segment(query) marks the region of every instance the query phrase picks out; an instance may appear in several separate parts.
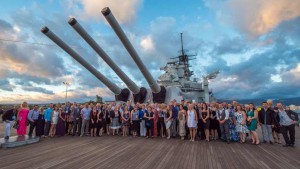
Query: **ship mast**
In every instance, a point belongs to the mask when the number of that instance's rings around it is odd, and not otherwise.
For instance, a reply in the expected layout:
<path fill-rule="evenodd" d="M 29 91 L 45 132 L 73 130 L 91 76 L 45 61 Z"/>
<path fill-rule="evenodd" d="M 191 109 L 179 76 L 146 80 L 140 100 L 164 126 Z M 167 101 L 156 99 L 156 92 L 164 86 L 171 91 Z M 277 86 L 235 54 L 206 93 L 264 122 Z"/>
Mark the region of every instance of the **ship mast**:
<path fill-rule="evenodd" d="M 189 61 L 195 59 L 193 58 L 189 58 L 192 56 L 196 56 L 194 55 L 189 55 L 185 54 L 185 51 L 183 45 L 183 33 L 181 33 L 181 56 L 179 56 L 179 65 L 184 65 L 184 73 L 185 79 L 189 81 L 191 76 L 193 75 L 193 71 L 190 71 L 189 67 L 192 67 L 189 65 Z"/>

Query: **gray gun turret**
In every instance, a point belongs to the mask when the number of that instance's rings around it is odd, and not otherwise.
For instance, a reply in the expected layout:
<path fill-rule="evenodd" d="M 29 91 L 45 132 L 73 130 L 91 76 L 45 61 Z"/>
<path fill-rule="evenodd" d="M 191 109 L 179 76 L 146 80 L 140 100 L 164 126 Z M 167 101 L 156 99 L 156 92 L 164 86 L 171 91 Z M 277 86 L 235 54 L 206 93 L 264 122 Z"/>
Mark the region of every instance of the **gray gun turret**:
<path fill-rule="evenodd" d="M 108 7 L 102 9 L 102 13 L 117 35 L 135 62 L 144 76 L 148 83 L 153 93 L 159 93 L 161 89 L 157 82 L 154 79 L 143 63 L 140 58 L 125 34 L 115 18 L 112 13 Z"/>
<path fill-rule="evenodd" d="M 123 81 L 131 91 L 135 94 L 139 93 L 140 91 L 139 87 L 118 67 L 104 51 L 95 41 L 84 29 L 77 21 L 75 18 L 71 18 L 68 22 L 80 35 L 96 52 L 115 72 Z"/>
<path fill-rule="evenodd" d="M 103 83 L 116 95 L 120 95 L 121 93 L 121 89 L 116 85 L 109 80 L 102 74 L 98 71 L 85 60 L 76 52 L 64 42 L 49 29 L 50 28 L 45 27 L 40 31 L 43 33 L 55 43 L 60 47 L 67 53 L 71 56 L 78 62 L 88 70 L 95 76 Z"/>

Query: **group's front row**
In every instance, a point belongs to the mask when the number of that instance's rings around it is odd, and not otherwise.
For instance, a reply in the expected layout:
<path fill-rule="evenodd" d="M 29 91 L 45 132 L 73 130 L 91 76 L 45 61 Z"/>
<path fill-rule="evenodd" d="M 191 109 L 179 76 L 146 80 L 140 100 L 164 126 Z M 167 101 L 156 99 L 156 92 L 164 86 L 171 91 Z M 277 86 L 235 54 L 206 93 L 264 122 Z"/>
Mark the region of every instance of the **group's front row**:
<path fill-rule="evenodd" d="M 55 105 L 51 104 L 46 109 L 37 105 L 31 110 L 28 109 L 26 101 L 20 106 L 16 106 L 12 109 L 5 112 L 3 116 L 6 126 L 6 130 L 5 139 L 9 139 L 11 125 L 17 129 L 18 136 L 24 136 L 28 125 L 30 125 L 28 135 L 31 137 L 35 128 L 35 135 L 40 137 L 72 135 L 89 136 L 102 136 L 104 132 L 108 135 L 118 135 L 121 130 L 123 136 L 131 135 L 135 137 L 139 136 L 149 138 L 160 137 L 175 138 L 179 135 L 182 140 L 187 139 L 193 142 L 197 136 L 201 139 L 208 141 L 219 139 L 227 142 L 228 144 L 232 141 L 246 142 L 247 135 L 249 135 L 254 146 L 260 144 L 260 140 L 256 131 L 258 125 L 262 127 L 263 142 L 273 144 L 275 138 L 275 143 L 281 143 L 279 133 L 282 133 L 286 143 L 283 147 L 294 146 L 295 142 L 295 125 L 298 120 L 297 114 L 287 108 L 285 110 L 281 103 L 277 103 L 277 107 L 273 107 L 272 102 L 262 102 L 262 108 L 256 109 L 252 103 L 245 105 L 240 105 L 234 100 L 232 104 L 222 103 L 190 103 L 187 101 L 182 101 L 178 103 L 174 100 L 169 105 L 163 104 L 139 104 L 131 105 L 131 103 L 115 105 L 115 103 L 107 104 L 90 104 L 80 105 L 74 102 L 72 106 L 69 101 L 65 105 L 57 104 Z"/>

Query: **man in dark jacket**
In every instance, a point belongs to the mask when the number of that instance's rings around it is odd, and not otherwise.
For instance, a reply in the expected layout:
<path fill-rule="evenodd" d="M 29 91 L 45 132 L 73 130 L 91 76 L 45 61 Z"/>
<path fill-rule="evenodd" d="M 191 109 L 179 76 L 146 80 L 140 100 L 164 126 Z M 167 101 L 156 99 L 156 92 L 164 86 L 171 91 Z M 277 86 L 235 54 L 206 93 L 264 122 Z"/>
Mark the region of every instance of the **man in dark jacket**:
<path fill-rule="evenodd" d="M 294 112 L 288 108 L 285 111 L 281 102 L 277 103 L 277 104 L 279 115 L 279 120 L 278 118 L 281 127 L 281 131 L 283 136 L 286 143 L 286 144 L 282 146 L 286 147 L 290 147 L 288 146 L 294 147 L 295 141 L 295 124 L 297 123 L 298 119 L 298 115 Z M 289 132 L 289 136 L 288 134 Z"/>
<path fill-rule="evenodd" d="M 10 132 L 12 123 L 15 119 L 17 111 L 17 107 L 15 105 L 14 108 L 6 111 L 3 115 L 2 117 L 5 125 L 6 127 L 5 134 L 5 138 L 6 140 L 9 139 L 10 135 Z"/>
<path fill-rule="evenodd" d="M 73 133 L 72 133 L 74 137 L 76 134 L 80 135 L 81 133 L 81 127 L 82 119 L 81 115 L 82 105 L 81 107 L 78 103 L 78 105 L 76 105 L 71 113 L 72 113 L 74 118 L 73 123 Z M 78 133 L 77 131 L 78 129 Z"/>
<path fill-rule="evenodd" d="M 269 143 L 272 144 L 273 144 L 272 127 L 273 125 L 274 127 L 274 111 L 268 107 L 267 101 L 262 103 L 262 107 L 261 109 L 258 113 L 258 118 L 260 126 L 261 124 L 263 139 L 263 143 L 266 143 L 267 138 L 268 139 Z M 268 137 L 267 137 L 267 133 L 268 133 Z"/>

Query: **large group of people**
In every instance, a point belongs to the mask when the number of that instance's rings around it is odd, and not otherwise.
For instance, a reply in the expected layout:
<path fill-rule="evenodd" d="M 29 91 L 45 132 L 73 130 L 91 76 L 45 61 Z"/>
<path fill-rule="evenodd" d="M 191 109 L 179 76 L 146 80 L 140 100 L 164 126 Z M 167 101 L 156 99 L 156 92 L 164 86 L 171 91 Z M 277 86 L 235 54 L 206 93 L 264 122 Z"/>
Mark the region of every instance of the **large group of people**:
<path fill-rule="evenodd" d="M 168 139 L 173 138 L 179 138 L 183 140 L 188 140 L 192 142 L 196 140 L 204 140 L 208 142 L 216 140 L 222 140 L 227 143 L 236 142 L 244 143 L 249 139 L 253 145 L 261 144 L 257 131 L 259 125 L 262 130 L 262 142 L 272 144 L 276 143 L 281 144 L 280 135 L 281 133 L 285 141 L 284 147 L 294 147 L 295 141 L 295 124 L 298 123 L 298 115 L 287 107 L 285 107 L 279 102 L 274 106 L 272 101 L 264 102 L 257 109 L 253 103 L 244 105 L 234 101 L 231 103 L 222 102 L 204 103 L 197 103 L 186 100 L 178 101 L 174 100 L 169 104 L 150 103 L 144 104 L 139 103 L 133 104 L 131 102 L 115 104 L 115 102 L 108 104 L 87 104 L 69 103 L 63 104 L 50 104 L 47 108 L 36 105 L 30 111 L 26 102 L 7 111 L 3 115 L 6 127 L 5 139 L 9 139 L 11 126 L 17 130 L 17 136 L 25 136 L 27 132 L 27 126 L 29 126 L 28 136 L 32 137 L 35 130 L 35 137 L 61 137 L 67 135 L 78 136 L 82 137 L 87 136 L 93 137 L 107 135 L 116 135 L 151 138 L 160 137 Z"/>

